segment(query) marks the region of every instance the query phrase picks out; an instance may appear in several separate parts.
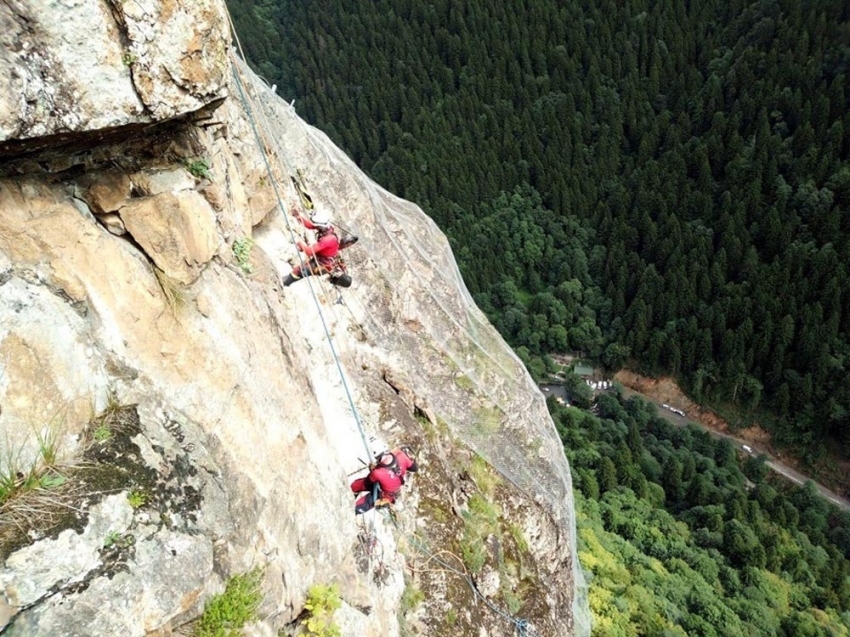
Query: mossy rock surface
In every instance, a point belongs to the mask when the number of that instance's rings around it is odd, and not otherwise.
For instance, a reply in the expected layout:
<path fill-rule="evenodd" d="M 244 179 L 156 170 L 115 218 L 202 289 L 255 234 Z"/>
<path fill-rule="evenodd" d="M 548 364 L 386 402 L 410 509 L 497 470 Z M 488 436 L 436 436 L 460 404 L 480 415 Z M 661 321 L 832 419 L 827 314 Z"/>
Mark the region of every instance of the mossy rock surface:
<path fill-rule="evenodd" d="M 162 524 L 168 525 L 176 516 L 194 522 L 202 501 L 198 487 L 185 483 L 198 473 L 185 453 L 173 459 L 166 474 L 159 473 L 145 462 L 141 449 L 134 439 L 143 433 L 136 405 L 126 405 L 93 419 L 86 431 L 82 458 L 72 466 L 56 468 L 65 480 L 62 484 L 48 491 L 34 490 L 9 501 L 0 509 L 0 560 L 4 560 L 13 552 L 42 538 L 54 538 L 67 529 L 83 532 L 88 522 L 87 510 L 108 495 L 125 491 L 144 495 L 141 507 L 157 512 Z M 109 437 L 99 441 L 94 439 L 94 432 L 105 425 L 109 431 Z M 114 543 L 116 548 L 129 548 L 132 543 L 124 538 Z M 162 455 L 165 450 L 154 445 L 153 449 Z"/>

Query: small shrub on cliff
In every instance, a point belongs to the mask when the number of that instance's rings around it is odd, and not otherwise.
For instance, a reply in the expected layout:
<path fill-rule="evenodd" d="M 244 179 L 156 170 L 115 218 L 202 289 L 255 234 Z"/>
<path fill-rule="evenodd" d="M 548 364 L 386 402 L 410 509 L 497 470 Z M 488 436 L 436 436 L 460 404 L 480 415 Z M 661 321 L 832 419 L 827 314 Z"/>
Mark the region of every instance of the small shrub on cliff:
<path fill-rule="evenodd" d="M 410 577 L 405 574 L 405 588 L 401 597 L 398 617 L 400 637 L 411 637 L 416 634 L 415 630 L 408 624 L 407 617 L 408 613 L 415 610 L 425 599 L 424 592 L 417 587 Z"/>
<path fill-rule="evenodd" d="M 143 506 L 148 500 L 148 495 L 143 491 L 138 489 L 134 489 L 129 492 L 127 498 L 130 505 L 133 509 L 137 509 Z"/>
<path fill-rule="evenodd" d="M 154 267 L 154 273 L 158 283 L 165 297 L 167 307 L 173 313 L 186 304 L 186 295 L 180 283 L 158 268 Z"/>
<path fill-rule="evenodd" d="M 92 404 L 92 416 L 87 429 L 88 442 L 102 443 L 110 440 L 115 432 L 122 429 L 122 423 L 121 423 L 124 407 L 117 392 L 114 387 L 108 387 L 106 395 L 106 403 L 102 411 L 95 415 L 94 412 L 94 404 Z"/>
<path fill-rule="evenodd" d="M 525 537 L 524 532 L 521 526 L 509 521 L 508 526 L 509 535 L 513 538 L 517 548 L 521 553 L 525 553 L 529 551 L 529 547 L 527 539 Z"/>
<path fill-rule="evenodd" d="M 500 483 L 500 479 L 483 457 L 477 455 L 473 457 L 468 473 L 485 497 L 492 497 L 496 488 Z"/>
<path fill-rule="evenodd" d="M 185 160 L 185 165 L 188 171 L 195 177 L 201 179 L 211 179 L 211 166 L 207 160 L 198 158 L 200 159 L 189 160 Z"/>
<path fill-rule="evenodd" d="M 57 463 L 59 455 L 59 448 L 60 434 L 65 430 L 65 421 L 63 415 L 59 420 L 55 419 L 42 429 L 36 429 L 35 434 L 38 446 L 40 459 L 41 464 L 46 468 L 53 468 Z"/>
<path fill-rule="evenodd" d="M 61 412 L 44 427 L 33 429 L 38 449 L 38 457 L 25 462 L 25 447 L 23 443 L 14 449 L 10 446 L 3 448 L 0 458 L 0 506 L 20 495 L 36 490 L 48 490 L 64 484 L 65 479 L 59 472 L 59 457 L 61 436 L 65 430 L 64 412 Z"/>
<path fill-rule="evenodd" d="M 262 600 L 260 586 L 263 576 L 263 569 L 256 568 L 243 574 L 231 577 L 227 584 L 224 592 L 211 598 L 206 604 L 203 613 L 196 624 L 195 637 L 239 637 L 242 627 L 247 623 L 257 619 L 257 611 Z"/>
<path fill-rule="evenodd" d="M 28 485 L 27 475 L 20 468 L 11 454 L 7 454 L 7 457 L 0 461 L 0 505 L 11 499 L 15 494 L 24 490 Z"/>
<path fill-rule="evenodd" d="M 309 615 L 302 622 L 308 637 L 339 637 L 341 633 L 339 628 L 333 620 L 333 614 L 341 605 L 337 584 L 327 585 L 316 584 L 309 588 L 305 608 Z"/>
<path fill-rule="evenodd" d="M 406 579 L 406 585 L 400 601 L 400 609 L 403 614 L 415 609 L 425 600 L 425 596 L 422 590 L 417 587 L 413 582 Z"/>
<path fill-rule="evenodd" d="M 239 266 L 245 274 L 250 274 L 252 271 L 252 267 L 250 263 L 250 257 L 252 248 L 254 244 L 251 238 L 245 237 L 234 241 L 232 248 L 233 253 Z"/>
<path fill-rule="evenodd" d="M 486 538 L 491 535 L 499 534 L 499 509 L 480 494 L 475 494 L 469 499 L 468 510 L 463 512 L 464 528 L 461 540 L 461 553 L 463 561 L 472 573 L 479 573 L 485 564 L 487 557 Z"/>
<path fill-rule="evenodd" d="M 94 430 L 93 434 L 93 439 L 97 442 L 103 442 L 109 439 L 112 435 L 112 434 L 108 427 L 102 424 Z"/>
<path fill-rule="evenodd" d="M 117 531 L 110 531 L 104 539 L 103 544 L 103 548 L 107 549 L 111 547 L 117 543 L 121 538 L 121 533 Z"/>

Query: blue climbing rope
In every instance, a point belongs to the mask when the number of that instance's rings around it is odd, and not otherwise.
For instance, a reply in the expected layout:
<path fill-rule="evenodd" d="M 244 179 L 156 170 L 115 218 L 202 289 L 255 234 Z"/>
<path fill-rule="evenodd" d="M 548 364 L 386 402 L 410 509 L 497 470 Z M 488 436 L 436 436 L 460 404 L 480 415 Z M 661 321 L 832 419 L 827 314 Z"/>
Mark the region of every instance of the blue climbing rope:
<path fill-rule="evenodd" d="M 277 202 L 283 216 L 293 245 L 297 239 L 289 219 L 275 178 L 256 123 L 253 112 L 244 91 L 243 86 L 235 65 L 233 64 L 233 75 L 238 92 L 252 128 L 256 142 L 260 150 L 269 179 L 274 191 Z M 315 305 L 338 372 L 341 380 L 367 455 L 371 455 L 371 451 L 360 415 L 356 407 L 328 326 L 312 283 L 309 277 L 305 277 L 307 281 Z M 303 269 L 305 263 L 300 252 L 298 254 L 300 265 Z"/>

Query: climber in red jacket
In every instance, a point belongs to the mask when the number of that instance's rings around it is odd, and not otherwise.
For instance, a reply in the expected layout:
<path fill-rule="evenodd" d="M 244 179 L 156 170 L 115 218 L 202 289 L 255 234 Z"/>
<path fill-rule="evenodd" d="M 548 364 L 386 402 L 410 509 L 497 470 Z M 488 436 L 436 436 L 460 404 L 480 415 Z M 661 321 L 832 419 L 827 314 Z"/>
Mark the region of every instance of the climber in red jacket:
<path fill-rule="evenodd" d="M 304 263 L 294 267 L 292 271 L 283 281 L 283 286 L 288 286 L 305 276 L 329 274 L 333 271 L 340 248 L 340 243 L 335 228 L 330 222 L 329 214 L 323 210 L 314 210 L 309 219 L 301 216 L 296 210 L 292 210 L 292 214 L 300 221 L 305 228 L 316 231 L 316 243 L 309 245 L 301 241 L 296 242 L 297 247 L 304 255 Z"/>
<path fill-rule="evenodd" d="M 408 447 L 396 448 L 391 452 L 384 452 L 377 455 L 374 463 L 370 464 L 370 473 L 365 477 L 354 480 L 350 485 L 353 492 L 357 494 L 366 491 L 366 494 L 357 499 L 355 506 L 355 513 L 360 514 L 370 510 L 374 507 L 382 507 L 394 503 L 404 482 L 404 477 L 408 471 L 414 472 L 418 471 L 418 466 Z"/>

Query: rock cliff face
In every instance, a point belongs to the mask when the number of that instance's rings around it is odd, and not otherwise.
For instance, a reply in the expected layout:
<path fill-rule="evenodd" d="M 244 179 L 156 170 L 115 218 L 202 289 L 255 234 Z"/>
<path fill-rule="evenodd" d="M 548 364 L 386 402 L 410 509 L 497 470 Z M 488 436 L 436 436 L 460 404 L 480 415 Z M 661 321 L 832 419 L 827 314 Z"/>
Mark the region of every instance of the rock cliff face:
<path fill-rule="evenodd" d="M 4 89 L 0 99 L 0 141 L 20 140 L 159 121 L 191 112 L 223 96 L 227 78 L 227 21 L 223 5 L 216 0 L 181 3 L 176 0 L 99 0 L 49 0 L 45 2 L 9 0 L 0 7 L 0 85 Z"/>
<path fill-rule="evenodd" d="M 246 635 L 297 635 L 310 585 L 337 584 L 343 606 L 334 615 L 343 635 L 513 635 L 521 619 L 539 636 L 588 633 L 576 570 L 570 474 L 543 400 L 524 369 L 470 300 L 444 237 L 419 209 L 373 184 L 325 135 L 307 125 L 231 54 L 224 6 L 218 2 L 11 0 L 0 7 L 0 456 L 0 630 L 14 636 L 191 634 L 207 602 L 235 575 L 259 568 L 263 601 Z M 343 292 L 316 278 L 281 287 L 302 234 L 287 210 L 306 205 L 294 182 L 361 240 L 345 253 L 354 285 Z M 413 446 L 423 470 L 407 484 L 394 517 L 374 512 L 355 518 L 348 484 L 380 441 Z"/>

